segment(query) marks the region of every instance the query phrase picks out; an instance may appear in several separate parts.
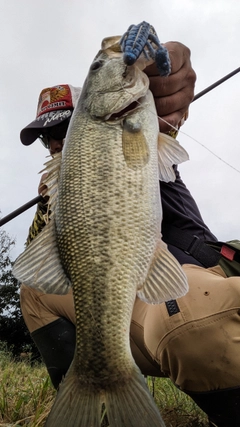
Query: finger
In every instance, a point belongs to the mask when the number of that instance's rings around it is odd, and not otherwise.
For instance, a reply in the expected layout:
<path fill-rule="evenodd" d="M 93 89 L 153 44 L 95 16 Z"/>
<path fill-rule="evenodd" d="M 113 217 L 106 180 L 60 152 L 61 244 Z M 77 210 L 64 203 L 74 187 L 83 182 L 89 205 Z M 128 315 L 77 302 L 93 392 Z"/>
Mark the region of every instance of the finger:
<path fill-rule="evenodd" d="M 169 114 L 171 115 L 167 115 L 160 117 L 159 118 L 159 127 L 161 132 L 166 133 L 174 129 L 178 129 L 178 125 L 181 121 L 183 116 L 183 113 L 180 111 L 176 111 L 176 112 Z"/>
<path fill-rule="evenodd" d="M 178 91 L 170 96 L 161 97 L 155 98 L 155 103 L 158 116 L 162 117 L 173 114 L 173 119 L 169 121 L 173 126 L 177 126 L 182 117 L 188 109 L 189 105 L 192 100 L 194 95 L 194 91 L 187 85 L 187 86 Z M 180 119 L 178 119 L 180 115 Z"/>
<path fill-rule="evenodd" d="M 47 190 L 47 186 L 44 184 L 43 183 L 43 182 L 46 178 L 48 174 L 49 173 L 44 173 L 41 178 L 38 188 L 38 193 L 43 195 L 45 194 Z"/>
<path fill-rule="evenodd" d="M 194 89 L 196 78 L 196 74 L 192 68 L 190 58 L 190 50 L 184 45 L 180 43 L 176 42 L 169 42 L 164 45 L 168 48 L 171 61 L 171 74 L 167 77 L 160 77 L 155 64 L 153 64 L 144 70 L 148 76 L 150 81 L 150 89 L 153 93 L 155 98 L 160 97 L 168 96 L 175 93 L 179 91 L 187 86 L 189 88 L 190 98 L 192 100 L 194 93 Z"/>
<path fill-rule="evenodd" d="M 179 42 L 168 42 L 164 44 L 163 44 L 167 49 L 169 54 L 171 65 L 171 74 L 174 74 L 180 70 L 183 66 L 185 64 L 188 66 L 190 63 L 190 58 L 191 54 L 190 49 L 186 46 Z M 145 68 L 145 70 L 144 70 L 148 76 L 159 76 L 159 72 L 156 66 L 156 63 L 153 63 L 153 64 Z"/>
<path fill-rule="evenodd" d="M 43 196 L 44 195 L 46 194 L 48 187 L 45 185 L 43 184 L 39 186 L 38 189 L 38 193 Z"/>
<path fill-rule="evenodd" d="M 167 48 L 170 57 L 171 65 L 171 74 L 174 74 L 180 70 L 184 65 L 189 66 L 190 64 L 190 59 L 191 53 L 189 48 L 183 44 L 179 42 L 168 42 L 163 45 Z"/>
<path fill-rule="evenodd" d="M 187 94 L 192 101 L 194 94 L 194 90 L 196 79 L 196 74 L 191 66 L 190 66 L 185 63 L 179 71 L 167 77 L 161 77 L 156 75 L 154 76 L 149 76 L 150 85 L 150 89 L 154 95 L 155 98 L 160 97 L 168 96 L 173 94 L 186 88 L 187 90 Z"/>

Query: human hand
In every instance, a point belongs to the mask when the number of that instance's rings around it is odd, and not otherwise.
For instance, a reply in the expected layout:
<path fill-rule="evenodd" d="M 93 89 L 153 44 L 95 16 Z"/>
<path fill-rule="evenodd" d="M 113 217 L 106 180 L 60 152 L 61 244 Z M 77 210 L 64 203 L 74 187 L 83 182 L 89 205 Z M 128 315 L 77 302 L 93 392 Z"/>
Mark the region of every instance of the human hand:
<path fill-rule="evenodd" d="M 49 173 L 44 173 L 41 178 L 38 188 L 38 194 L 44 196 L 44 193 L 45 195 L 47 191 L 47 187 L 44 183 L 43 185 L 43 182 L 46 178 L 48 174 Z"/>
<path fill-rule="evenodd" d="M 175 127 L 180 127 L 186 119 L 187 117 L 188 108 L 194 96 L 194 89 L 196 78 L 196 74 L 191 65 L 189 48 L 178 42 L 168 42 L 164 44 L 169 53 L 171 64 L 171 74 L 167 77 L 160 77 L 155 64 L 149 66 L 143 71 L 148 75 L 150 82 L 150 90 L 152 91 L 155 101 L 158 116 Z M 165 133 L 171 130 L 171 126 L 167 125 L 163 120 L 159 119 L 160 130 Z"/>

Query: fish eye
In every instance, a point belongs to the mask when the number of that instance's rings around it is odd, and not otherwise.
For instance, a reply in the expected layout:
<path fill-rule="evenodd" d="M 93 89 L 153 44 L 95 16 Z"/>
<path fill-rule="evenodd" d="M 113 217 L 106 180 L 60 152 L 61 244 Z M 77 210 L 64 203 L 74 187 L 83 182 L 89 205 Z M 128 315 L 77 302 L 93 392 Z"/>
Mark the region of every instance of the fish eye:
<path fill-rule="evenodd" d="M 91 72 L 92 71 L 96 70 L 102 67 L 103 63 L 103 61 L 94 61 L 90 68 Z"/>

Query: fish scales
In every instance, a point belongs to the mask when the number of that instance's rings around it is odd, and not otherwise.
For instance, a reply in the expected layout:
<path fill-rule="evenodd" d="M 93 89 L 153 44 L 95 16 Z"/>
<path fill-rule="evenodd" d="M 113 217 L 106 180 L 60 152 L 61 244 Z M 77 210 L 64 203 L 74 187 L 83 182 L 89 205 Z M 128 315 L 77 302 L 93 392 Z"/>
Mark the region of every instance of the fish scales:
<path fill-rule="evenodd" d="M 64 154 L 64 165 L 59 188 L 59 204 L 56 211 L 56 225 L 60 255 L 69 272 L 71 281 L 76 288 L 74 292 L 78 333 L 78 351 L 79 365 L 85 374 L 95 366 L 93 359 L 100 360 L 97 381 L 101 386 L 104 379 L 104 366 L 111 364 L 112 372 L 108 370 L 106 380 L 109 384 L 109 376 L 117 377 L 118 372 L 120 381 L 124 369 L 126 375 L 126 367 L 119 358 L 109 358 L 109 354 L 131 354 L 129 348 L 129 326 L 139 278 L 147 270 L 142 261 L 146 254 L 152 255 L 154 247 L 154 229 L 160 231 L 160 218 L 157 211 L 154 219 L 142 204 L 141 193 L 146 193 L 150 199 L 148 205 L 151 206 L 153 197 L 152 182 L 148 184 L 141 170 L 132 170 L 127 167 L 122 151 L 122 144 L 117 143 L 122 137 L 121 127 L 107 125 L 84 118 L 81 113 L 81 121 L 75 125 L 81 135 L 80 143 Z M 66 181 L 69 181 L 67 197 L 61 197 L 61 191 L 65 195 Z M 80 173 L 73 175 L 67 171 L 74 171 L 79 167 Z M 155 198 L 159 197 L 158 182 L 155 191 Z M 87 303 L 82 304 L 82 295 L 87 296 Z M 72 212 L 73 218 L 69 228 L 69 216 Z M 102 334 L 104 334 L 104 348 L 102 348 Z M 81 232 L 75 237 L 76 228 Z M 136 222 L 139 212 L 143 214 Z M 69 140 L 73 139 L 74 135 L 69 134 Z M 157 165 L 157 155 L 153 162 Z M 119 325 L 123 326 L 119 334 Z M 111 324 L 111 334 L 108 332 Z M 88 345 L 86 346 L 85 332 Z M 128 287 L 131 282 L 134 286 Z"/>
<path fill-rule="evenodd" d="M 160 176 L 166 180 L 172 179 L 172 165 L 187 159 L 186 152 L 174 141 L 159 136 L 158 121 L 152 95 L 148 88 L 148 78 L 136 64 L 127 68 L 114 38 L 114 50 L 108 40 L 106 50 L 101 50 L 91 66 L 80 97 L 71 120 L 61 160 L 57 156 L 46 166 L 49 172 L 45 184 L 50 187 L 50 182 L 56 182 L 50 190 L 51 220 L 16 262 L 14 274 L 28 285 L 37 287 L 46 292 L 66 293 L 69 285 L 73 287 L 76 321 L 76 349 L 73 362 L 60 388 L 45 427 L 100 427 L 101 405 L 105 404 L 109 422 L 112 427 L 163 427 L 164 423 L 141 374 L 132 357 L 129 340 L 130 323 L 136 295 L 150 303 L 156 303 L 181 296 L 187 292 L 186 278 L 180 266 L 161 239 L 161 225 L 162 213 L 158 179 L 160 163 Z M 49 245 L 47 254 L 38 248 L 44 247 L 45 237 Z M 31 259 L 31 271 L 26 270 Z M 61 171 L 56 171 L 58 162 Z M 49 267 L 49 278 L 45 273 Z"/>

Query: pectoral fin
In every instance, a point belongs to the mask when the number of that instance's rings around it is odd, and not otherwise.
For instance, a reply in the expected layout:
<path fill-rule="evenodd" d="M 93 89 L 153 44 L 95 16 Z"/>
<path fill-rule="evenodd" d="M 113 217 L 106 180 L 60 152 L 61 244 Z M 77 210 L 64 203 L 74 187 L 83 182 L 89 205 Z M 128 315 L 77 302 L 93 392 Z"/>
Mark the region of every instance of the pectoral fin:
<path fill-rule="evenodd" d="M 123 153 L 126 162 L 129 168 L 133 169 L 137 169 L 141 168 L 146 165 L 149 159 L 149 150 L 147 142 L 140 123 L 134 122 L 129 119 L 125 119 L 123 123 L 122 139 Z"/>
<path fill-rule="evenodd" d="M 175 181 L 176 178 L 172 166 L 177 165 L 188 160 L 189 158 L 188 154 L 185 149 L 181 146 L 177 140 L 166 134 L 160 132 L 158 139 L 158 155 L 159 173 L 159 177 L 160 181 L 168 182 L 171 181 Z"/>
<path fill-rule="evenodd" d="M 187 293 L 188 287 L 187 279 L 181 266 L 173 255 L 168 250 L 162 242 L 159 243 L 149 269 L 147 277 L 142 287 L 137 292 L 137 296 L 146 303 L 156 304 L 173 299 L 179 298 Z"/>

